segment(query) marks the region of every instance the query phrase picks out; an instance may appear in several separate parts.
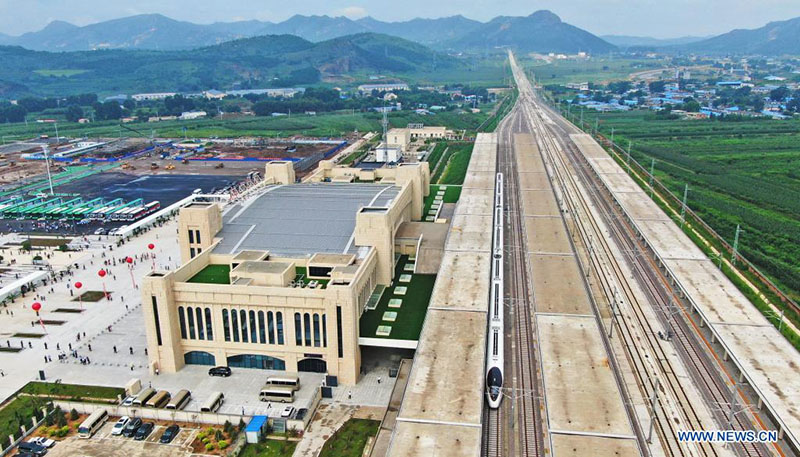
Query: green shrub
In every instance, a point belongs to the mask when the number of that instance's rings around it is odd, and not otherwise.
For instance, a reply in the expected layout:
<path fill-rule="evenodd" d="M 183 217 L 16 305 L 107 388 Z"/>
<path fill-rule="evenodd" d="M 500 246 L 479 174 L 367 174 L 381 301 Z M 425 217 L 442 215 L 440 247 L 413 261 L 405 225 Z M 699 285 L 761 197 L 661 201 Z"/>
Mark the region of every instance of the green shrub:
<path fill-rule="evenodd" d="M 215 449 L 215 445 L 212 443 L 207 443 L 205 446 L 205 448 L 207 451 L 211 451 Z"/>
<path fill-rule="evenodd" d="M 219 448 L 219 449 L 223 449 L 227 448 L 229 444 L 226 440 L 222 440 L 217 443 Z"/>
<path fill-rule="evenodd" d="M 224 439 L 224 435 L 222 431 L 218 429 L 217 429 L 214 434 L 216 441 L 220 441 Z"/>
<path fill-rule="evenodd" d="M 201 441 L 207 436 L 205 431 L 202 431 L 197 434 L 197 438 L 201 440 Z"/>
<path fill-rule="evenodd" d="M 207 444 L 211 442 L 211 438 L 206 436 L 207 437 L 202 438 L 201 441 L 203 444 Z"/>
<path fill-rule="evenodd" d="M 79 414 L 76 409 L 72 408 L 70 412 L 70 420 L 75 421 L 80 417 Z"/>

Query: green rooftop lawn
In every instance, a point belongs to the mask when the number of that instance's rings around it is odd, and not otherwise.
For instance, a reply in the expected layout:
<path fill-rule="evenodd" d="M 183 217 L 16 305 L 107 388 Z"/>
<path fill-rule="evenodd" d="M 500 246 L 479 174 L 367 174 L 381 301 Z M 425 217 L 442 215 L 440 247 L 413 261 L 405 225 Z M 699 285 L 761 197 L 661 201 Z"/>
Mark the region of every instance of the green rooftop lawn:
<path fill-rule="evenodd" d="M 423 220 L 428 214 L 428 212 L 432 205 L 435 198 L 436 194 L 440 187 L 446 187 L 443 199 L 444 203 L 455 203 L 459 200 L 462 189 L 461 185 L 449 185 L 445 186 L 435 185 L 431 185 L 429 195 L 424 199 Z"/>
<path fill-rule="evenodd" d="M 379 338 L 409 340 L 418 340 L 430 300 L 436 275 L 425 275 L 413 274 L 410 283 L 399 283 L 400 275 L 409 273 L 403 271 L 404 264 L 409 263 L 408 256 L 403 255 L 395 266 L 394 285 L 385 290 L 375 310 L 366 310 L 360 318 L 360 336 L 367 338 Z M 384 337 L 375 335 L 375 333 L 379 325 L 387 325 L 392 327 L 391 335 Z M 382 321 L 383 316 L 385 311 L 393 311 L 398 313 L 395 322 Z M 388 301 L 393 298 L 399 298 L 403 300 L 401 308 L 388 308 Z M 407 286 L 407 293 L 402 296 L 393 296 L 393 289 L 398 286 Z"/>
<path fill-rule="evenodd" d="M 216 284 L 230 284 L 230 265 L 208 265 L 187 281 L 193 283 Z"/>
<path fill-rule="evenodd" d="M 246 444 L 239 456 L 242 457 L 291 457 L 297 444 L 298 443 L 292 441 L 266 440 L 266 441 L 254 444 Z"/>

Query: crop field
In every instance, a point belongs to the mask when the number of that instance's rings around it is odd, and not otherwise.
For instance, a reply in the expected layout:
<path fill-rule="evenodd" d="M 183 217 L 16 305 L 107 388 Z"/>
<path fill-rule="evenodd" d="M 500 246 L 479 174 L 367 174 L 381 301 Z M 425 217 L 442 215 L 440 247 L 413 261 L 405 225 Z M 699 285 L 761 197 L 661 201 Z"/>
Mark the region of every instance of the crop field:
<path fill-rule="evenodd" d="M 167 121 L 151 123 L 130 123 L 125 126 L 141 132 L 143 136 L 148 136 L 152 133 L 157 137 L 206 137 L 281 136 L 300 134 L 322 137 L 338 136 L 345 132 L 381 131 L 381 115 L 377 113 L 353 113 L 343 112 L 320 114 L 315 116 L 305 115 L 274 117 L 245 116 L 231 119 L 205 119 L 186 121 Z M 410 123 L 423 123 L 429 125 L 440 125 L 457 130 L 476 130 L 488 117 L 487 112 L 473 113 L 441 112 L 434 115 L 423 116 L 409 111 L 404 111 L 388 115 L 391 127 L 404 127 Z M 65 121 L 58 123 L 59 134 L 63 136 L 76 137 L 111 137 L 136 135 L 125 129 L 121 129 L 117 122 L 110 121 L 87 124 L 69 123 Z M 0 125 L 0 134 L 5 142 L 45 135 L 55 136 L 54 125 L 31 123 L 27 126 L 23 123 Z"/>
<path fill-rule="evenodd" d="M 664 61 L 657 59 L 639 59 L 603 58 L 559 60 L 554 60 L 549 63 L 538 59 L 534 60 L 527 57 L 523 59 L 525 63 L 524 67 L 533 71 L 537 84 L 558 84 L 584 82 L 602 83 L 606 81 L 627 79 L 634 73 L 665 67 Z"/>
<path fill-rule="evenodd" d="M 606 113 L 584 112 L 584 119 L 592 126 L 598 118 L 601 132 L 608 137 L 613 127 L 616 144 L 626 147 L 631 140 L 633 157 L 646 167 L 655 159 L 654 175 L 676 195 L 682 196 L 685 184 L 689 184 L 688 205 L 728 242 L 733 244 L 737 223 L 744 231 L 739 240 L 739 251 L 795 300 L 800 298 L 800 196 L 800 120 L 783 121 L 752 119 L 735 122 L 674 120 L 661 119 L 649 112 L 634 111 L 626 113 Z"/>

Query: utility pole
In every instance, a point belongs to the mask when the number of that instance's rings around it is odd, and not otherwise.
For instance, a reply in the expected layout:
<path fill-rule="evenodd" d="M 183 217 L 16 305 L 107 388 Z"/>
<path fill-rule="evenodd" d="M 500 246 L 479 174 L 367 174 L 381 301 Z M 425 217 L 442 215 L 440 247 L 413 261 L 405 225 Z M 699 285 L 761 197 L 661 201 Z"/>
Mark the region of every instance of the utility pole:
<path fill-rule="evenodd" d="M 683 228 L 685 221 L 685 216 L 687 200 L 688 192 L 688 182 L 685 186 L 681 210 L 681 228 Z"/>
<path fill-rule="evenodd" d="M 54 194 L 53 185 L 51 176 L 49 159 L 48 154 L 48 146 L 45 144 L 43 147 L 47 173 L 50 192 L 50 196 Z"/>
<path fill-rule="evenodd" d="M 739 224 L 737 224 L 737 226 L 735 234 L 735 238 L 733 248 L 733 254 L 732 263 L 735 267 L 737 259 L 738 255 L 738 249 L 740 233 L 744 233 L 745 232 L 741 229 Z"/>
<path fill-rule="evenodd" d="M 583 107 L 581 107 L 580 116 L 580 123 L 579 125 L 582 130 L 583 128 L 583 117 L 584 111 Z"/>
<path fill-rule="evenodd" d="M 611 140 L 612 150 L 614 146 L 614 134 L 615 130 L 612 126 L 611 131 Z"/>
<path fill-rule="evenodd" d="M 54 124 L 56 135 L 57 144 L 58 143 L 60 143 L 60 139 L 57 126 L 57 122 L 55 123 Z"/>
<path fill-rule="evenodd" d="M 594 131 L 595 135 L 598 134 L 599 120 L 600 119 L 596 117 L 595 120 L 595 124 Z"/>
<path fill-rule="evenodd" d="M 651 160 L 650 175 L 649 180 L 650 194 L 651 198 L 653 197 L 653 193 L 654 191 L 653 187 L 654 177 L 654 168 L 655 160 L 653 157 Z"/>

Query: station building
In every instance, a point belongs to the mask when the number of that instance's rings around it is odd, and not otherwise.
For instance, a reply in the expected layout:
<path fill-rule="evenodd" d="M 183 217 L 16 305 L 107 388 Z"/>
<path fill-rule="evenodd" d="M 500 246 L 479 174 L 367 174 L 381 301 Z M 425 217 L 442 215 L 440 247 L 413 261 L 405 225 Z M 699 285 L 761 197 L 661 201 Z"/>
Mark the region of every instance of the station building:
<path fill-rule="evenodd" d="M 173 271 L 153 271 L 144 278 L 141 288 L 151 371 L 176 372 L 188 364 L 213 365 L 293 371 L 321 372 L 336 376 L 341 384 L 356 384 L 360 372 L 359 319 L 374 289 L 391 284 L 396 255 L 404 248 L 394 240 L 402 224 L 422 219 L 423 199 L 429 193 L 430 173 L 427 163 L 413 163 L 368 171 L 336 167 L 324 160 L 315 174 L 304 183 L 296 183 L 292 163 L 277 161 L 266 165 L 265 185 L 252 196 L 227 204 L 196 201 L 179 210 L 179 238 L 182 266 Z"/>

